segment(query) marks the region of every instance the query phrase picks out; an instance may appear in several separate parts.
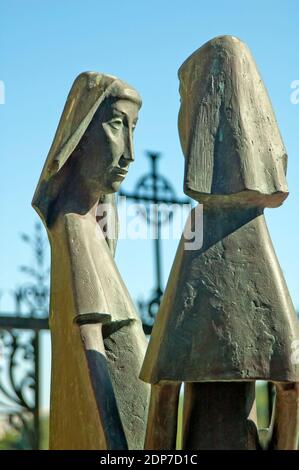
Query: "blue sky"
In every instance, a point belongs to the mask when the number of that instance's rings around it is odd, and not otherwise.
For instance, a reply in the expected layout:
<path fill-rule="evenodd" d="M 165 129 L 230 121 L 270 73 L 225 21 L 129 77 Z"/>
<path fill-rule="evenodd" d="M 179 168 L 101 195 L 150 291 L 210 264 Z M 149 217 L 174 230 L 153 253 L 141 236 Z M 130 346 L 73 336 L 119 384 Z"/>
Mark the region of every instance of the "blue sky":
<path fill-rule="evenodd" d="M 298 27 L 298 4 L 294 1 L 212 1 L 146 1 L 56 0 L 2 0 L 0 7 L 0 78 L 5 84 L 6 104 L 0 105 L 1 153 L 1 223 L 0 240 L 1 252 L 0 289 L 5 292 L 24 280 L 17 267 L 30 261 L 30 255 L 18 236 L 22 232 L 31 233 L 36 216 L 30 204 L 34 190 L 57 125 L 68 91 L 76 75 L 85 70 L 93 70 L 113 74 L 135 86 L 143 98 L 143 104 L 135 136 L 136 160 L 123 186 L 127 190 L 132 189 L 137 178 L 149 168 L 144 153 L 146 149 L 162 152 L 160 170 L 175 186 L 178 195 L 182 197 L 183 159 L 177 132 L 177 116 L 179 105 L 177 70 L 183 61 L 196 49 L 212 37 L 222 34 L 232 34 L 244 40 L 251 48 L 269 92 L 289 155 L 288 179 L 290 196 L 281 209 L 267 210 L 266 215 L 271 235 L 295 305 L 299 309 L 298 268 L 298 210 L 299 198 L 298 175 L 299 171 L 298 156 L 299 105 L 290 104 L 291 82 L 299 80 Z M 153 283 L 152 258 L 152 242 L 121 240 L 118 245 L 117 254 L 118 265 L 133 297 L 146 296 Z M 163 242 L 164 282 L 167 278 L 178 241 Z M 8 305 L 4 295 L 1 310 Z"/>

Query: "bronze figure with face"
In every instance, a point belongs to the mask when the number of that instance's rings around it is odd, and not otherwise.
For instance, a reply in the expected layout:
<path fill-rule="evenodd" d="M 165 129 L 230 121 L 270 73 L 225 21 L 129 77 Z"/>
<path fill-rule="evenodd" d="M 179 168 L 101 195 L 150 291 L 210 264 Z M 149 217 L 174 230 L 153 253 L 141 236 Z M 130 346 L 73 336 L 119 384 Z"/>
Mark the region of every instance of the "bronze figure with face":
<path fill-rule="evenodd" d="M 185 160 L 184 192 L 203 204 L 203 246 L 198 250 L 185 250 L 184 235 L 180 242 L 140 375 L 143 380 L 152 384 L 152 392 L 145 448 L 174 448 L 177 418 L 177 408 L 180 384 L 185 382 L 184 401 L 183 448 L 188 449 L 257 449 L 261 445 L 281 449 L 296 449 L 298 434 L 298 395 L 299 365 L 293 352 L 299 338 L 297 317 L 266 226 L 264 208 L 280 206 L 289 193 L 285 178 L 287 157 L 270 101 L 251 54 L 246 45 L 234 37 L 223 36 L 208 42 L 189 57 L 179 69 L 181 104 L 179 119 L 179 132 Z M 271 426 L 262 433 L 263 442 L 259 442 L 254 416 L 255 380 L 264 380 L 276 385 L 276 403 Z"/>
<path fill-rule="evenodd" d="M 50 409 L 50 449 L 142 449 L 145 432 L 148 394 L 148 388 L 138 377 L 146 346 L 146 341 L 139 318 L 131 299 L 118 271 L 113 257 L 117 234 L 117 215 L 114 197 L 126 175 L 130 164 L 134 160 L 133 147 L 133 134 L 141 101 L 137 92 L 127 84 L 111 76 L 91 72 L 87 72 L 78 76 L 71 89 L 51 148 L 33 199 L 33 205 L 46 225 L 51 247 L 51 282 L 50 323 L 52 346 L 51 404 Z M 107 212 L 104 225 L 98 224 L 98 215 Z"/>

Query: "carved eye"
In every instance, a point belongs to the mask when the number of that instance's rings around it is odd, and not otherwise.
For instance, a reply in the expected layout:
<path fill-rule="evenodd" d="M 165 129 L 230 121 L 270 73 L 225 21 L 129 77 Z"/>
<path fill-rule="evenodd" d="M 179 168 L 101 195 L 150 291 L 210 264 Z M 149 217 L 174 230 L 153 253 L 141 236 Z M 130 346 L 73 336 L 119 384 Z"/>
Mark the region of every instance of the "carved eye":
<path fill-rule="evenodd" d="M 120 130 L 122 128 L 123 122 L 121 119 L 114 119 L 108 122 L 109 126 L 116 130 Z"/>

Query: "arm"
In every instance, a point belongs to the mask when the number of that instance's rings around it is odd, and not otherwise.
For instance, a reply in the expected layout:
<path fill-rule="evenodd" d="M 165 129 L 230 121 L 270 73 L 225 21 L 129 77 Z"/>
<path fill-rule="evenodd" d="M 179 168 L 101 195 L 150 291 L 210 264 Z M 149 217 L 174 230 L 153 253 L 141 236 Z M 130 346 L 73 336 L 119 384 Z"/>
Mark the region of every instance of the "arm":
<path fill-rule="evenodd" d="M 84 323 L 81 317 L 81 323 L 77 321 L 86 357 L 88 370 L 100 419 L 102 424 L 108 450 L 126 450 L 128 447 L 119 413 L 113 388 L 108 369 L 102 334 L 102 323 Z"/>

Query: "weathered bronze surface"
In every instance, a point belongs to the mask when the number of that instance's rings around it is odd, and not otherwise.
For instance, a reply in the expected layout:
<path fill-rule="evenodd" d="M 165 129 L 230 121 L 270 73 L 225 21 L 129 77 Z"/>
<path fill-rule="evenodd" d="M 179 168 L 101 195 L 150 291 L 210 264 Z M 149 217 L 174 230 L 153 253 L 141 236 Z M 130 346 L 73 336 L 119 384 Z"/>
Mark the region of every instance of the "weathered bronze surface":
<path fill-rule="evenodd" d="M 293 346 L 299 338 L 297 317 L 268 232 L 263 212 L 265 207 L 278 207 L 289 194 L 285 178 L 287 156 L 268 96 L 253 59 L 246 45 L 234 37 L 223 36 L 210 41 L 188 58 L 179 70 L 181 102 L 179 117 L 179 132 L 185 160 L 184 192 L 203 204 L 203 219 L 204 241 L 201 250 L 186 250 L 184 234 L 180 242 L 141 372 L 141 378 L 153 385 L 148 427 L 146 441 L 147 449 L 154 445 L 152 420 L 157 412 L 163 395 L 163 383 L 187 383 L 184 408 L 184 447 L 193 449 L 222 448 L 255 449 L 259 447 L 256 428 L 249 416 L 252 393 L 250 382 L 258 379 L 287 384 L 288 394 L 281 384 L 277 387 L 276 414 L 273 437 L 269 434 L 268 445 L 278 449 L 296 448 L 298 429 L 298 398 L 299 364 L 293 360 Z M 230 394 L 237 407 L 228 403 Z M 163 400 L 166 407 L 175 400 Z M 240 439 L 232 429 L 240 429 Z M 164 432 L 162 422 L 159 433 Z"/>
<path fill-rule="evenodd" d="M 125 176 L 134 158 L 132 136 L 141 102 L 138 93 L 128 85 L 114 77 L 87 71 L 77 77 L 70 92 L 51 148 L 33 199 L 33 204 L 46 226 L 51 246 L 51 286 L 50 323 L 52 343 L 52 370 L 50 424 L 50 449 L 57 449 L 138 449 L 142 448 L 145 432 L 148 396 L 148 387 L 138 377 L 146 346 L 146 341 L 138 315 L 113 259 L 117 234 L 116 210 L 114 196 Z M 106 225 L 112 232 L 104 232 L 104 225 L 100 226 L 96 216 L 105 209 L 104 204 L 109 204 Z"/>

